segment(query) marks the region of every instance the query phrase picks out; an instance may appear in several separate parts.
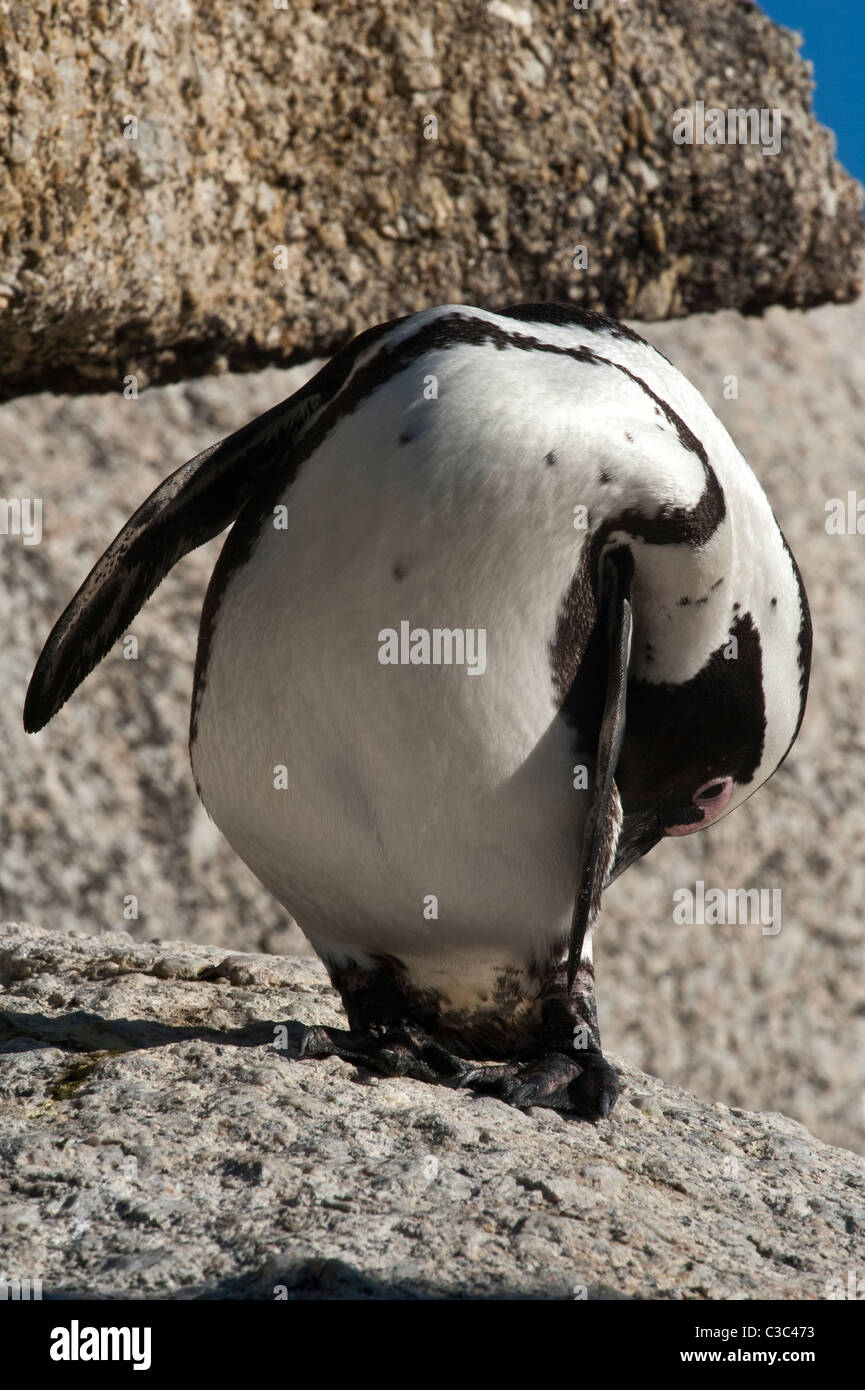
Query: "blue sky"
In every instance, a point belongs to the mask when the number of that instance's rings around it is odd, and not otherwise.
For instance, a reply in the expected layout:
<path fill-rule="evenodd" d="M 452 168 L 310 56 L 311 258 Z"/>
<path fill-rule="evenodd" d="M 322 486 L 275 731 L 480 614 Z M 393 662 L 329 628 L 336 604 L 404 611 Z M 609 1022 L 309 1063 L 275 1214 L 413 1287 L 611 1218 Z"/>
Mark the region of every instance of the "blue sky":
<path fill-rule="evenodd" d="M 865 183 L 865 124 L 862 107 L 865 72 L 865 0 L 760 0 L 761 8 L 776 22 L 803 34 L 805 41 L 800 53 L 813 62 L 815 79 L 814 108 L 818 119 L 836 133 L 838 157 L 851 174 Z"/>

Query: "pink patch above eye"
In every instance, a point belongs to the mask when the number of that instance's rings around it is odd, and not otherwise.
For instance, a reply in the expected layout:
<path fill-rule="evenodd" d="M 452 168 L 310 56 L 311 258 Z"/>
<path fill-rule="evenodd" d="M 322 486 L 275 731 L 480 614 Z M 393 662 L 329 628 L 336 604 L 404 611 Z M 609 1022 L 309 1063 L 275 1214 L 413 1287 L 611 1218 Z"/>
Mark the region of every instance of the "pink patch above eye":
<path fill-rule="evenodd" d="M 702 817 L 699 821 L 666 827 L 666 833 L 671 836 L 684 836 L 705 828 L 714 821 L 727 806 L 733 793 L 734 781 L 730 776 L 712 778 L 697 789 L 692 798 L 694 806 L 702 811 Z"/>

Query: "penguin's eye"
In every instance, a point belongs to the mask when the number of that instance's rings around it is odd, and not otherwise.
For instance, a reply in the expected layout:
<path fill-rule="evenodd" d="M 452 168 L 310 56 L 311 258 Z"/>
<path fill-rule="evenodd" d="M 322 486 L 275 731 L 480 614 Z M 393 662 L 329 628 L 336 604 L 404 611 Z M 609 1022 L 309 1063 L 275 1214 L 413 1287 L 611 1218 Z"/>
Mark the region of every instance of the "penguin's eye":
<path fill-rule="evenodd" d="M 698 788 L 693 795 L 693 804 L 704 809 L 709 813 L 719 810 L 728 802 L 732 794 L 733 786 L 733 779 L 730 775 L 711 779 Z"/>

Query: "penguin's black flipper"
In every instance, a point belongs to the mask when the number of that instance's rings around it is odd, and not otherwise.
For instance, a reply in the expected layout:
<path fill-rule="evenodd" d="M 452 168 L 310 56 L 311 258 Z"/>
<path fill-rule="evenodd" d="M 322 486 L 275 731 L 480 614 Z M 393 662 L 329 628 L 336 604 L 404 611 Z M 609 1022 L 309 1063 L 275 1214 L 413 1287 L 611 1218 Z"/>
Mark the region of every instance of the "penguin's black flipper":
<path fill-rule="evenodd" d="M 579 966 L 585 937 L 593 910 L 597 910 L 608 866 L 602 851 L 611 803 L 616 768 L 625 732 L 626 698 L 632 627 L 630 590 L 633 573 L 633 556 L 626 546 L 608 552 L 601 567 L 599 601 L 597 623 L 607 636 L 606 684 L 595 761 L 591 804 L 584 828 L 579 884 L 572 917 L 567 968 L 568 986 L 572 986 Z"/>
<path fill-rule="evenodd" d="M 234 521 L 256 479 L 263 445 L 286 445 L 294 413 L 287 410 L 294 397 L 181 466 L 145 500 L 102 555 L 52 629 L 31 677 L 24 708 L 24 727 L 28 733 L 42 729 L 117 640 L 172 567 L 186 554 L 209 540 Z"/>
<path fill-rule="evenodd" d="M 24 728 L 32 733 L 44 727 L 117 640 L 172 567 L 187 554 L 229 527 L 268 471 L 279 470 L 289 479 L 297 465 L 297 446 L 309 426 L 348 381 L 361 355 L 392 325 L 386 324 L 367 330 L 333 358 L 298 392 L 177 469 L 145 500 L 103 554 L 53 627 L 34 669 L 24 706 Z"/>

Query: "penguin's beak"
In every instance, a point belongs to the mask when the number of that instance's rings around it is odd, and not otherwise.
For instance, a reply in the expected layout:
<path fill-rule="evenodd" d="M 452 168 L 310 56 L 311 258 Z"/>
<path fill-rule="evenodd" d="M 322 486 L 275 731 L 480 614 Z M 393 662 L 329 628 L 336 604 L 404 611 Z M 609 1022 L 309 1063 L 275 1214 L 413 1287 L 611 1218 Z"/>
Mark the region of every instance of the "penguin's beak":
<path fill-rule="evenodd" d="M 598 909 L 607 873 L 609 855 L 607 830 L 612 804 L 615 772 L 625 733 L 626 697 L 632 628 L 630 593 L 634 558 L 627 547 L 619 547 L 604 555 L 599 577 L 597 628 L 606 636 L 606 663 L 604 700 L 597 741 L 591 803 L 584 827 L 579 879 L 570 932 L 568 963 L 568 984 L 572 985 L 581 957 L 586 932 Z"/>
<path fill-rule="evenodd" d="M 607 876 L 605 887 L 611 883 L 626 869 L 650 851 L 664 836 L 666 832 L 658 812 L 651 807 L 624 813 L 622 827 L 617 846 L 615 858 Z"/>

